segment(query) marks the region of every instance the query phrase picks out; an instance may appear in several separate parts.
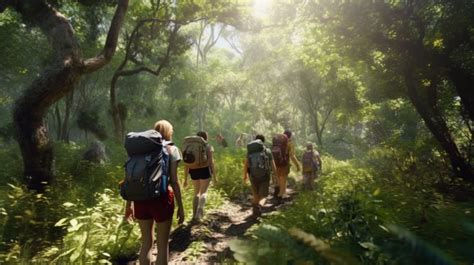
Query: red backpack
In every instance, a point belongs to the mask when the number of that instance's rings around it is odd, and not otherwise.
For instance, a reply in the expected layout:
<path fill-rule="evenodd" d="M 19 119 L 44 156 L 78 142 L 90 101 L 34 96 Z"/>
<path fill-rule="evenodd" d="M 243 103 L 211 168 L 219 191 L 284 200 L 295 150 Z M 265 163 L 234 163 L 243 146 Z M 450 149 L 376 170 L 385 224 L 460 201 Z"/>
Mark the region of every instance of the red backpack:
<path fill-rule="evenodd" d="M 273 138 L 271 151 L 273 156 L 274 161 L 277 167 L 284 167 L 288 166 L 289 162 L 288 143 L 289 139 L 288 138 L 285 134 L 278 134 L 273 137 Z"/>

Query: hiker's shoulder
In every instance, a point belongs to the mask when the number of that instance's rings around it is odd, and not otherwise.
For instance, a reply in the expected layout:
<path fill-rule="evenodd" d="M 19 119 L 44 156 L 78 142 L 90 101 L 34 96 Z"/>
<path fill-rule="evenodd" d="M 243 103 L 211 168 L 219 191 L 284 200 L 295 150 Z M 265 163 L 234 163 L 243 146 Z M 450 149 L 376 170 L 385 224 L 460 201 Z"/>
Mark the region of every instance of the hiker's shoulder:
<path fill-rule="evenodd" d="M 168 145 L 168 151 L 172 161 L 176 161 L 181 159 L 181 154 L 179 148 L 175 145 Z"/>

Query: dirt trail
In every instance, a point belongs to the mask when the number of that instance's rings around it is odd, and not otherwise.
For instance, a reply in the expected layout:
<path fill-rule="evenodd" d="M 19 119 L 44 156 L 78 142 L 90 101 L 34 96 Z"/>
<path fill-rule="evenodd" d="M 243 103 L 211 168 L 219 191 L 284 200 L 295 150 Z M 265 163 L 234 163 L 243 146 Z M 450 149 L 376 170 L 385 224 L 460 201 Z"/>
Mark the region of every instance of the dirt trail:
<path fill-rule="evenodd" d="M 250 199 L 244 199 L 229 201 L 216 210 L 210 211 L 205 217 L 201 223 L 197 224 L 184 226 L 174 230 L 171 236 L 170 247 L 170 264 L 187 263 L 221 263 L 225 261 L 233 260 L 232 253 L 228 245 L 229 241 L 235 239 L 244 235 L 248 228 L 260 222 L 260 218 L 256 218 L 252 216 L 252 212 Z M 273 197 L 270 197 L 262 211 L 262 217 L 264 217 L 272 212 L 290 204 L 294 197 L 295 193 L 294 189 L 287 189 L 288 198 L 285 198 L 282 204 L 277 204 Z"/>

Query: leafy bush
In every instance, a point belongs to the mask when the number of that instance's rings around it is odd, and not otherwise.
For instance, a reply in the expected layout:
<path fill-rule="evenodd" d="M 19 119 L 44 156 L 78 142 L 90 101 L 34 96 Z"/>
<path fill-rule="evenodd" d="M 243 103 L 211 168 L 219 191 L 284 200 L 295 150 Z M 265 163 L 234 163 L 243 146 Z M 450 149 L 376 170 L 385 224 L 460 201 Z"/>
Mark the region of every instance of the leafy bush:
<path fill-rule="evenodd" d="M 54 224 L 60 217 L 63 213 L 64 209 L 56 204 L 58 198 L 44 194 L 40 194 L 27 190 L 24 185 L 15 184 L 8 184 L 8 197 L 2 210 L 1 225 L 2 223 L 1 248 L 0 261 L 12 262 L 27 261 L 38 251 L 50 245 L 61 237 L 62 233 L 60 229 L 54 228 Z M 49 188 L 48 194 L 52 194 L 54 189 Z M 53 193 L 61 194 L 59 189 Z"/>
<path fill-rule="evenodd" d="M 14 145 L 2 146 L 0 149 L 0 166 L 2 170 L 0 170 L 0 186 L 6 186 L 7 183 L 19 180 L 21 179 L 23 167 L 22 169 L 23 164 L 20 151 L 16 144 Z M 1 193 L 0 198 L 0 203 L 4 199 L 3 196 L 7 193 Z"/>
<path fill-rule="evenodd" d="M 243 184 L 243 162 L 245 158 L 246 154 L 244 149 L 239 149 L 237 150 L 233 149 L 228 148 L 224 149 L 220 149 L 219 152 L 215 152 L 216 169 L 217 173 L 218 183 L 218 187 L 221 188 L 228 197 L 233 198 L 240 196 L 248 192 L 248 187 Z"/>
<path fill-rule="evenodd" d="M 49 261 L 63 263 L 79 263 L 94 262 L 105 263 L 109 261 L 132 260 L 136 259 L 139 247 L 139 239 L 140 233 L 137 225 L 123 223 L 124 201 L 117 196 L 116 192 L 107 189 L 102 193 L 97 193 L 96 198 L 97 204 L 92 207 L 88 207 L 70 202 L 62 203 L 67 209 L 69 217 L 65 217 L 59 220 L 54 226 L 66 229 L 66 234 L 62 240 L 61 244 L 49 248 L 42 252 L 42 254 L 35 258 L 39 261 L 44 262 Z"/>

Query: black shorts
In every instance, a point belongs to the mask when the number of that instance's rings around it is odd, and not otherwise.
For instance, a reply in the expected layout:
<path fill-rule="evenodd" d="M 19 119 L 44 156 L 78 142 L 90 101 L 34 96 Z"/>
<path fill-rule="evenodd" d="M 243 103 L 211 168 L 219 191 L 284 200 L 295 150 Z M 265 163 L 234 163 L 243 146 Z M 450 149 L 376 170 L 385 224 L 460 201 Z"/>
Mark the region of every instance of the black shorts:
<path fill-rule="evenodd" d="M 211 172 L 210 167 L 204 167 L 206 168 L 190 169 L 189 172 L 190 175 L 192 180 L 197 180 L 201 179 L 203 180 L 211 178 Z"/>

